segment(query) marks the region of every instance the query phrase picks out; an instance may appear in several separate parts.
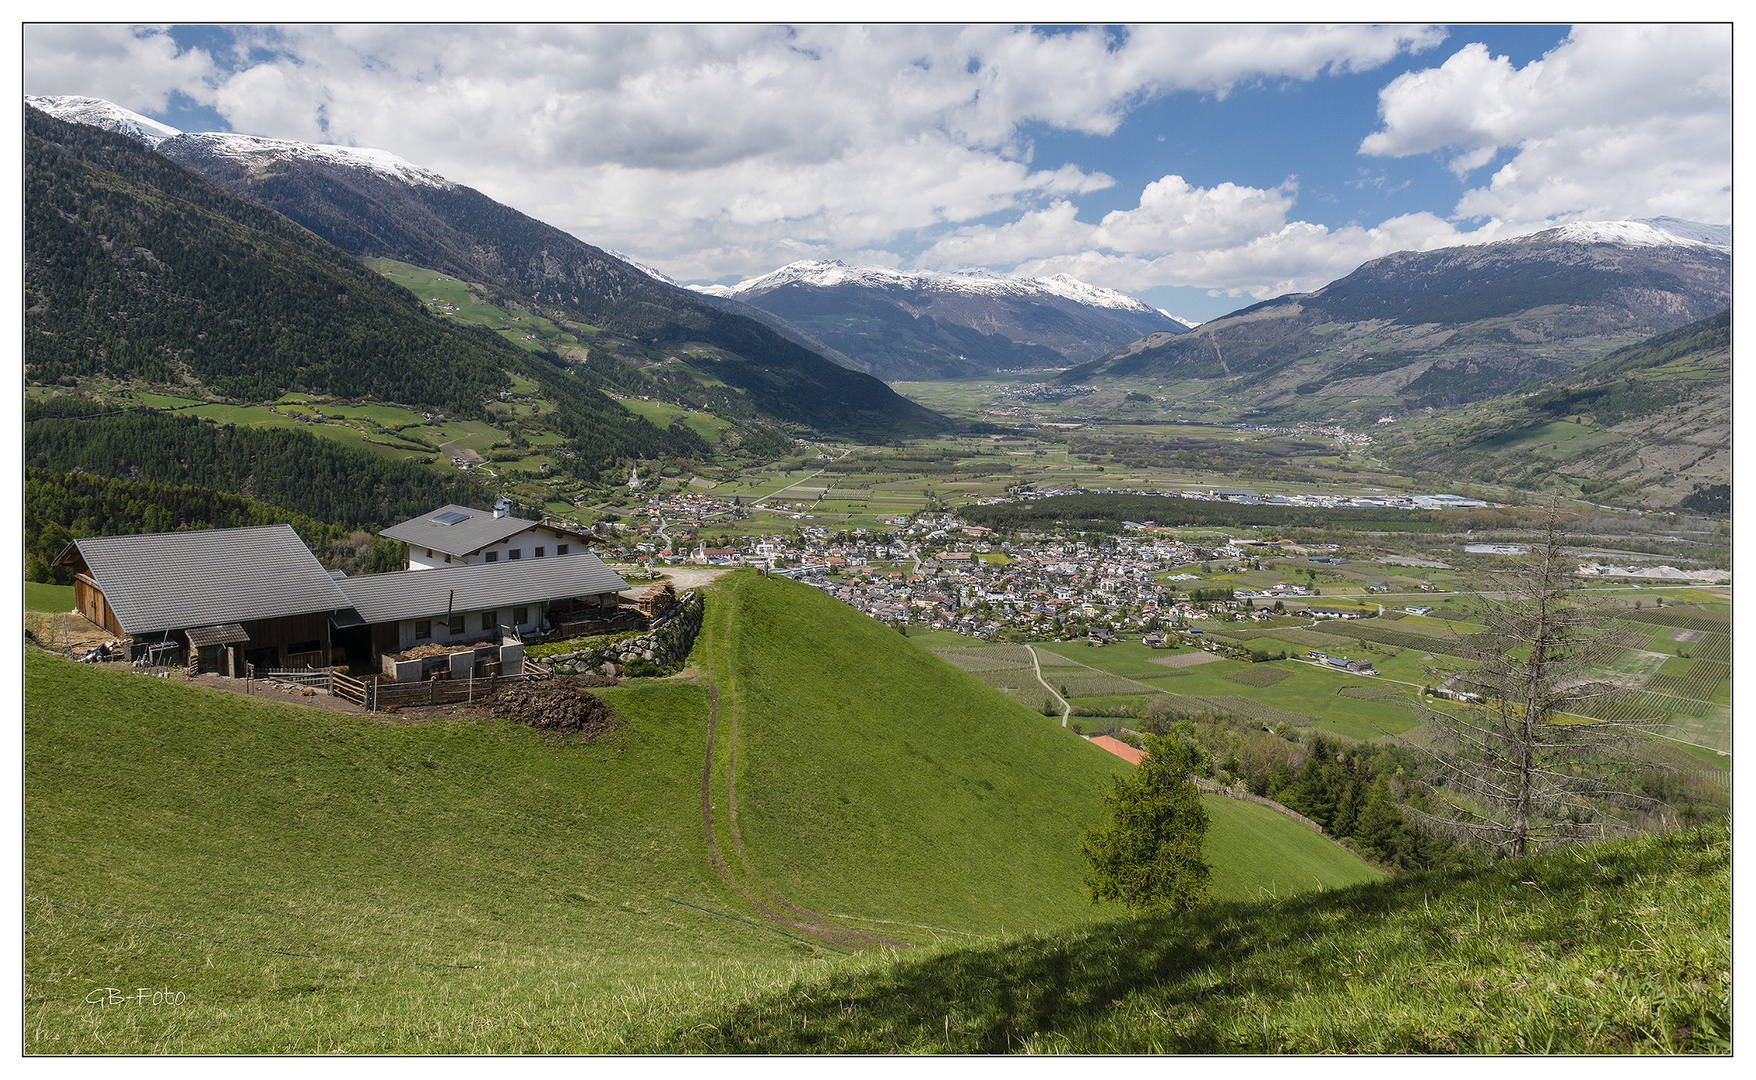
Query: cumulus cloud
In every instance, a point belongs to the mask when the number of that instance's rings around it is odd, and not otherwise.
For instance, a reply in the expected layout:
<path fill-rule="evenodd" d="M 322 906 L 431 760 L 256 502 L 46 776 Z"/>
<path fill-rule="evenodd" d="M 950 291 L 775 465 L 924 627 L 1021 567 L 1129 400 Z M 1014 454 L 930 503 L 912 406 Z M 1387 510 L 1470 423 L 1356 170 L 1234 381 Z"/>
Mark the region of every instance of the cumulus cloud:
<path fill-rule="evenodd" d="M 24 28 L 24 44 L 30 71 L 27 94 L 99 97 L 143 113 L 164 111 L 173 93 L 201 97 L 216 69 L 211 55 L 197 51 L 180 52 L 169 36 L 157 28 L 80 25 L 26 24 Z"/>
<path fill-rule="evenodd" d="M 961 229 L 967 255 L 989 262 L 1060 253 L 1044 246 L 1055 222 L 1071 221 L 1067 200 L 1113 183 L 1096 169 L 1031 167 L 1027 127 L 1107 135 L 1141 102 L 1184 90 L 1222 98 L 1240 86 L 1369 69 L 1443 39 L 1435 29 L 1364 26 L 1152 26 L 1048 33 L 1012 26 L 477 26 L 467 27 L 352 25 L 234 29 L 235 51 L 213 59 L 196 49 L 179 55 L 163 33 L 105 26 L 67 30 L 65 48 L 41 32 L 29 44 L 27 91 L 98 94 L 149 112 L 174 88 L 217 110 L 237 131 L 390 150 L 594 242 L 622 248 L 684 279 L 759 272 L 799 255 L 886 252 L 926 231 Z M 1139 209 L 1062 233 L 1125 247 L 1178 242 L 1209 246 L 1282 225 L 1291 189 L 1177 188 L 1166 179 L 1143 195 Z M 97 78 L 107 54 L 126 54 L 132 85 Z M 975 227 L 998 216 L 1012 223 L 990 236 Z"/>
<path fill-rule="evenodd" d="M 1073 248 L 1069 253 L 1026 259 L 1015 270 L 1026 277 L 1064 273 L 1126 293 L 1166 286 L 1209 288 L 1211 295 L 1264 299 L 1290 292 L 1310 291 L 1351 272 L 1364 262 L 1397 251 L 1424 250 L 1503 238 L 1510 233 L 1498 227 L 1463 234 L 1451 223 L 1427 212 L 1396 216 L 1372 227 L 1353 225 L 1336 228 L 1304 221 L 1284 221 L 1269 230 L 1204 247 L 1160 246 L 1133 248 Z"/>
<path fill-rule="evenodd" d="M 1458 217 L 1529 223 L 1554 219 L 1634 217 L 1667 214 L 1715 223 L 1730 220 L 1731 46 L 1729 25 L 1577 26 L 1563 44 L 1520 69 L 1476 43 L 1465 46 L 1436 68 L 1403 74 L 1380 93 L 1381 128 L 1362 140 L 1361 153 L 1383 156 L 1438 153 L 1459 177 L 1469 177 L 1510 149 L 1512 156 L 1482 186 L 1469 189 L 1456 204 Z"/>

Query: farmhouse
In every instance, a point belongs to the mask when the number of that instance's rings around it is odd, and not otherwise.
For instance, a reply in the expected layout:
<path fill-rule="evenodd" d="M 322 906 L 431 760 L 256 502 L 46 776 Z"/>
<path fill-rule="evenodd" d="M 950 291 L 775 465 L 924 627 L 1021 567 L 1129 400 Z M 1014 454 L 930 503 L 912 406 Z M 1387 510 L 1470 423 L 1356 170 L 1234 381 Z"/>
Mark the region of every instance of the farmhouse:
<path fill-rule="evenodd" d="M 450 504 L 423 516 L 402 522 L 383 531 L 380 536 L 405 543 L 404 568 L 410 570 L 554 557 L 578 553 L 596 538 L 568 523 L 536 522 L 510 516 L 508 500 L 500 499 L 491 511 Z"/>
<path fill-rule="evenodd" d="M 378 656 L 430 644 L 450 646 L 479 642 L 500 643 L 542 633 L 553 623 L 585 614 L 606 615 L 618 606 L 618 593 L 629 586 L 593 555 L 582 554 L 568 558 L 487 563 L 349 577 L 336 582 L 357 615 L 358 623 L 338 632 L 336 648 L 350 666 L 375 664 Z"/>
<path fill-rule="evenodd" d="M 130 639 L 130 655 L 160 642 L 200 670 L 243 676 L 246 663 L 269 668 L 346 664 L 355 671 L 377 670 L 381 655 L 427 644 L 516 641 L 564 622 L 599 620 L 614 613 L 627 583 L 590 553 L 579 552 L 560 558 L 498 561 L 348 578 L 325 570 L 289 525 L 91 538 L 73 541 L 55 563 L 73 568 L 77 609 L 110 632 Z"/>

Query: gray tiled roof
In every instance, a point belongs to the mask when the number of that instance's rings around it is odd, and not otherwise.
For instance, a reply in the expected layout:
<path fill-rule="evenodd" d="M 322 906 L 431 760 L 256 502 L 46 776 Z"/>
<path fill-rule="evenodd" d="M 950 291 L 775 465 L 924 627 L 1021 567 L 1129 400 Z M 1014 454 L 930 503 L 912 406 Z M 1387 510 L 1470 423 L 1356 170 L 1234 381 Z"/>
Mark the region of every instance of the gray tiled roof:
<path fill-rule="evenodd" d="M 585 552 L 556 557 L 415 570 L 350 577 L 337 582 L 366 623 L 380 623 L 445 615 L 446 611 L 465 612 L 622 591 L 628 584 L 594 555 Z"/>
<path fill-rule="evenodd" d="M 495 518 L 492 512 L 454 504 L 449 504 L 422 516 L 405 521 L 383 530 L 380 536 L 455 556 L 464 556 L 506 539 L 529 528 L 548 527 L 586 537 L 580 530 L 563 522 L 550 525 L 511 516 Z M 465 516 L 453 524 L 442 524 L 435 520 L 441 516 L 459 514 Z"/>
<path fill-rule="evenodd" d="M 350 605 L 346 597 L 289 525 L 284 525 L 76 539 L 59 561 L 67 560 L 74 548 L 82 557 L 125 633 L 133 635 L 343 609 Z"/>

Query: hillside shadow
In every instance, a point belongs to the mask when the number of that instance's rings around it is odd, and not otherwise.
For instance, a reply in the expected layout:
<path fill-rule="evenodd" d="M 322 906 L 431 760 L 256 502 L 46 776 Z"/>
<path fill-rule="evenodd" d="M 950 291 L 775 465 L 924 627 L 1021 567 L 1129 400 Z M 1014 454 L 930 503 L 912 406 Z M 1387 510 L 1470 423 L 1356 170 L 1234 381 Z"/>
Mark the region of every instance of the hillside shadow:
<path fill-rule="evenodd" d="M 1618 890 L 1654 873 L 1655 855 L 1645 848 L 1616 847 L 1586 857 L 1575 853 L 1515 861 L 1468 873 L 1424 874 L 1267 903 L 1223 903 L 1179 914 L 1116 920 L 1046 937 L 1030 936 L 998 946 L 900 960 L 886 969 L 849 973 L 746 1003 L 676 1035 L 669 1052 L 746 1053 L 928 1053 L 997 1054 L 1042 1047 L 1042 1039 L 1080 1038 L 1133 995 L 1148 994 L 1154 1015 L 1171 1016 L 1228 999 L 1249 999 L 1252 1013 L 1297 995 L 1342 994 L 1348 978 L 1410 951 L 1431 962 L 1459 950 L 1456 928 L 1471 908 L 1496 913 L 1509 895 L 1540 903 L 1567 899 L 1515 928 L 1497 930 L 1522 943 L 1564 946 L 1590 931 L 1571 913 L 1579 896 Z M 1249 1046 L 1210 1023 L 1177 1030 L 1167 1022 L 1168 1040 L 1182 1053 L 1280 1052 L 1278 1045 Z M 1712 854 L 1697 845 L 1694 872 L 1708 874 L 1724 864 L 1724 849 Z M 1691 834 L 1677 834 L 1662 861 L 1684 863 Z M 1399 919 L 1405 933 L 1366 936 L 1388 919 Z M 1355 958 L 1362 943 L 1380 952 Z M 1330 945 L 1351 935 L 1339 951 Z"/>

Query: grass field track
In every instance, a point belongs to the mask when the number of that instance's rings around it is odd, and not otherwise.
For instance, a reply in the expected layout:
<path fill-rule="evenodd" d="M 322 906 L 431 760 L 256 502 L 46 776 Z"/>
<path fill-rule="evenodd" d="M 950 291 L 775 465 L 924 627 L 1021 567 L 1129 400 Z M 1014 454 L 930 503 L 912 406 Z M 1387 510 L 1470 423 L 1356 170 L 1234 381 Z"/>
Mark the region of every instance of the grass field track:
<path fill-rule="evenodd" d="M 1472 656 L 1477 646 L 1471 640 L 1478 635 L 1451 637 L 1411 633 L 1404 630 L 1368 625 L 1356 622 L 1346 623 L 1338 620 L 1320 623 L 1312 628 L 1313 632 L 1332 638 L 1370 641 L 1400 649 L 1408 649 L 1431 653 L 1438 653 L 1463 658 Z"/>
<path fill-rule="evenodd" d="M 726 831 L 740 872 L 735 874 L 715 841 L 713 829 L 712 774 L 716 758 L 714 745 L 720 703 L 719 680 L 709 677 L 710 708 L 709 740 L 703 782 L 704 822 L 710 853 L 722 878 L 737 891 L 761 917 L 808 936 L 837 951 L 861 948 L 907 946 L 903 943 L 846 926 L 792 902 L 757 870 L 750 858 L 739 829 L 737 803 L 738 710 L 735 697 L 728 701 L 727 731 L 724 741 L 724 788 Z M 715 626 L 724 634 L 734 615 L 735 598 L 727 596 L 724 613 Z M 710 640 L 707 651 L 710 656 L 716 652 Z"/>
<path fill-rule="evenodd" d="M 1224 660 L 1224 658 L 1216 654 L 1203 651 L 1185 652 L 1152 660 L 1153 663 L 1162 665 L 1168 668 L 1181 668 Z"/>
<path fill-rule="evenodd" d="M 1292 672 L 1266 664 L 1252 664 L 1251 666 L 1234 671 L 1222 676 L 1227 680 L 1258 688 L 1272 686 L 1291 676 Z"/>
<path fill-rule="evenodd" d="M 1031 660 L 1030 652 L 1023 646 L 992 646 L 984 648 L 952 647 L 935 647 L 931 651 L 962 670 L 973 673 L 1011 669 L 1028 666 Z"/>
<path fill-rule="evenodd" d="M 1405 688 L 1381 683 L 1362 686 L 1343 686 L 1336 691 L 1337 695 L 1346 698 L 1369 701 L 1380 701 L 1396 699 L 1405 695 Z"/>

